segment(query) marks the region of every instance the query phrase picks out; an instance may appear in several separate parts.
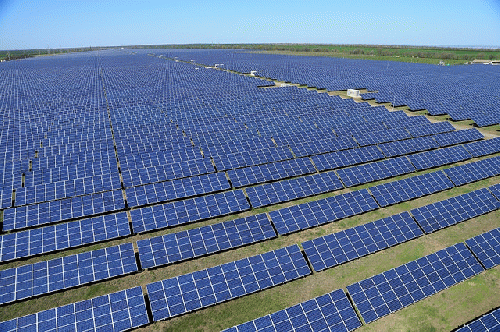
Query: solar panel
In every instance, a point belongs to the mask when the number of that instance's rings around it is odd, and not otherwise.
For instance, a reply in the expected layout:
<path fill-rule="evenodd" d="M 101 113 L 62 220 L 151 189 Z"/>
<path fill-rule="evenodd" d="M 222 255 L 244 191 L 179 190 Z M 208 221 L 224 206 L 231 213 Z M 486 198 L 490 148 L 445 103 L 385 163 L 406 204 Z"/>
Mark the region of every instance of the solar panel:
<path fill-rule="evenodd" d="M 0 261 L 8 261 L 16 259 L 75 247 L 130 235 L 130 229 L 126 212 L 121 213 L 108 215 L 71 222 L 8 234 L 0 235 Z"/>
<path fill-rule="evenodd" d="M 500 228 L 497 228 L 485 233 L 481 234 L 466 241 L 466 244 L 486 269 L 492 268 L 500 264 Z"/>
<path fill-rule="evenodd" d="M 13 319 L 8 321 L 0 322 L 0 330 L 5 332 L 24 331 L 92 331 L 96 330 L 101 331 L 125 331 L 145 325 L 149 323 L 149 318 L 147 314 L 145 302 L 141 287 L 136 287 L 129 289 L 93 298 L 89 300 L 73 303 L 63 306 L 39 312 L 34 314 Z"/>
<path fill-rule="evenodd" d="M 368 146 L 359 148 L 330 153 L 322 155 L 312 156 L 311 158 L 318 171 L 331 170 L 339 168 L 358 164 L 381 159 L 385 158 L 380 150 L 375 146 Z"/>
<path fill-rule="evenodd" d="M 498 308 L 466 324 L 460 328 L 455 331 L 457 332 L 492 332 L 500 330 L 500 308 Z"/>
<path fill-rule="evenodd" d="M 269 212 L 270 217 L 278 232 L 278 234 L 282 235 L 313 227 L 370 211 L 379 207 L 373 198 L 365 189 L 330 197 L 316 201 L 305 203 Z"/>
<path fill-rule="evenodd" d="M 494 176 L 500 175 L 500 157 L 492 157 L 494 158 L 484 159 L 479 161 L 457 166 L 443 170 L 446 174 L 456 186 L 460 186 L 464 184 L 469 183 L 488 178 Z"/>
<path fill-rule="evenodd" d="M 500 200 L 500 184 L 495 184 L 497 185 L 490 186 L 489 189 L 496 198 Z"/>
<path fill-rule="evenodd" d="M 199 159 L 188 160 L 165 165 L 159 165 L 122 171 L 123 182 L 126 188 L 152 183 L 182 178 L 211 173 L 215 171 L 210 159 L 211 158 L 201 158 Z"/>
<path fill-rule="evenodd" d="M 134 207 L 168 201 L 221 191 L 230 189 L 229 183 L 224 173 L 212 173 L 203 175 L 163 182 L 156 183 L 143 186 L 127 188 L 126 191 L 128 206 Z"/>
<path fill-rule="evenodd" d="M 495 153 L 500 152 L 500 137 L 496 137 L 494 138 L 480 141 L 466 144 L 465 143 L 464 148 L 474 157 L 478 157 Z"/>
<path fill-rule="evenodd" d="M 255 256 L 224 264 L 211 268 L 148 284 L 147 289 L 154 321 L 158 321 L 246 295 L 257 291 L 275 286 L 307 275 L 311 272 L 298 246 L 294 245 Z"/>
<path fill-rule="evenodd" d="M 419 137 L 411 139 L 400 141 L 386 143 L 377 145 L 386 157 L 391 157 L 400 156 L 416 152 L 424 151 L 434 149 L 440 147 L 433 137 L 434 136 L 427 136 L 423 137 Z"/>
<path fill-rule="evenodd" d="M 276 237 L 276 234 L 266 214 L 260 214 L 253 216 L 232 220 L 185 231 L 174 233 L 137 241 L 139 256 L 142 268 L 150 268 L 217 252 Z"/>
<path fill-rule="evenodd" d="M 339 289 L 334 291 L 265 316 L 256 319 L 233 327 L 225 330 L 222 332 L 286 331 L 352 331 L 360 327 L 361 323 L 355 311 L 343 290 Z"/>
<path fill-rule="evenodd" d="M 316 174 L 303 177 L 266 184 L 259 186 L 246 188 L 246 192 L 253 208 L 280 203 L 300 198 L 307 197 L 344 188 L 337 175 L 333 172 L 326 172 L 324 173 Z"/>
<path fill-rule="evenodd" d="M 424 234 L 407 211 L 402 213 L 395 215 L 329 235 L 324 236 L 308 241 L 302 243 L 305 252 L 315 271 L 320 271 L 373 253 L 399 244 L 423 235 Z"/>
<path fill-rule="evenodd" d="M 294 158 L 288 147 L 277 147 L 275 148 L 265 148 L 260 150 L 248 151 L 220 156 L 216 156 L 213 158 L 216 166 L 217 171 L 223 171 L 243 167 L 256 165 L 285 160 Z"/>
<path fill-rule="evenodd" d="M 381 130 L 383 131 L 372 132 L 368 135 L 363 133 L 359 134 L 354 134 L 353 136 L 358 144 L 361 146 L 371 145 L 376 144 L 402 140 L 407 139 L 412 137 L 407 130 L 398 128 L 397 129 Z"/>
<path fill-rule="evenodd" d="M 227 173 L 232 184 L 236 188 L 258 183 L 277 180 L 316 172 L 316 171 L 309 158 L 301 158 L 279 162 L 266 164 L 257 166 L 253 166 L 234 170 L 229 170 Z"/>
<path fill-rule="evenodd" d="M 347 168 L 339 169 L 337 172 L 340 178 L 346 187 L 350 187 L 375 181 L 388 178 L 393 176 L 410 173 L 416 170 L 415 168 L 410 162 L 407 157 L 399 157 L 397 158 L 389 159 L 380 161 Z"/>
<path fill-rule="evenodd" d="M 435 231 L 478 216 L 498 209 L 500 208 L 500 203 L 485 187 L 462 195 L 414 209 L 410 211 L 418 223 L 426 233 L 431 233 Z"/>
<path fill-rule="evenodd" d="M 132 243 L 126 243 L 118 246 L 77 254 L 40 262 L 0 271 L 0 283 L 4 286 L 0 291 L 0 304 L 16 301 L 64 289 L 75 287 L 89 283 L 131 273 L 137 271 L 137 266 Z"/>
<path fill-rule="evenodd" d="M 408 156 L 408 157 L 417 170 L 429 169 L 430 168 L 449 164 L 465 160 L 470 159 L 471 155 L 466 151 L 462 145 L 455 146 L 423 152 L 416 154 Z"/>
<path fill-rule="evenodd" d="M 428 124 L 421 126 L 412 126 L 407 128 L 410 133 L 413 137 L 417 137 L 442 133 L 453 131 L 455 130 L 455 129 L 452 124 L 446 121 L 443 122 Z"/>
<path fill-rule="evenodd" d="M 197 221 L 212 218 L 250 209 L 250 206 L 242 190 L 235 190 L 233 191 L 208 195 L 160 205 L 133 210 L 131 211 L 132 225 L 134 233 L 141 233 L 152 230 L 164 228 Z"/>
<path fill-rule="evenodd" d="M 298 157 L 302 157 L 331 152 L 354 148 L 359 145 L 353 140 L 351 136 L 341 136 L 333 138 L 318 140 L 307 142 L 296 143 L 290 144 L 290 147 L 294 153 Z"/>
<path fill-rule="evenodd" d="M 437 171 L 400 180 L 382 184 L 369 188 L 370 192 L 381 207 L 384 207 L 413 199 L 445 190 L 453 187 L 453 184 L 442 171 Z"/>
<path fill-rule="evenodd" d="M 477 274 L 484 270 L 472 254 L 462 242 L 385 272 L 347 286 L 348 292 L 365 322 L 370 323 L 384 316 L 401 309 L 452 286 Z"/>
<path fill-rule="evenodd" d="M 471 129 L 454 131 L 433 136 L 434 139 L 436 140 L 440 147 L 450 146 L 452 145 L 469 142 L 479 140 L 485 137 L 475 128 Z"/>
<path fill-rule="evenodd" d="M 4 210 L 3 230 L 9 230 L 20 229 L 52 223 L 58 222 L 70 219 L 88 216 L 124 209 L 125 204 L 121 190 L 117 190 L 107 192 L 49 202 L 42 203 L 21 207 L 12 208 Z"/>

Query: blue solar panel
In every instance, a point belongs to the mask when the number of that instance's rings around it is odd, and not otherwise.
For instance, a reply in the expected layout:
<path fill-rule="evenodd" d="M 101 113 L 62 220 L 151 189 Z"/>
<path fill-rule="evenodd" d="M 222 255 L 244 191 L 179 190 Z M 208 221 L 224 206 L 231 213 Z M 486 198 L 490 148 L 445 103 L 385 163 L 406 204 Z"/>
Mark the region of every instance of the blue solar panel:
<path fill-rule="evenodd" d="M 434 123 L 423 125 L 409 127 L 407 128 L 410 133 L 413 137 L 418 137 L 422 136 L 438 134 L 447 132 L 454 131 L 455 129 L 452 124 L 446 121 L 443 122 L 435 123 Z"/>
<path fill-rule="evenodd" d="M 483 265 L 485 268 L 489 269 L 494 267 L 500 264 L 500 228 L 497 228 L 485 233 L 481 234 L 466 241 L 467 245 Z"/>
<path fill-rule="evenodd" d="M 224 173 L 214 173 L 210 174 L 186 178 L 170 181 L 156 183 L 138 187 L 126 188 L 128 207 L 134 207 L 168 201 L 221 191 L 230 189 L 229 183 Z"/>
<path fill-rule="evenodd" d="M 133 210 L 131 211 L 132 225 L 134 233 L 140 233 L 151 230 L 164 228 L 197 221 L 212 218 L 250 209 L 250 206 L 242 190 L 235 190 L 227 192 L 203 196 L 185 200 Z"/>
<path fill-rule="evenodd" d="M 421 300 L 440 291 L 450 287 L 479 273 L 484 270 L 472 254 L 462 242 L 452 246 L 385 272 L 348 286 L 347 290 L 365 322 L 369 323 Z"/>
<path fill-rule="evenodd" d="M 434 167 L 441 166 L 465 160 L 470 159 L 471 155 L 466 151 L 462 145 L 456 146 L 440 149 L 424 152 L 408 156 L 408 157 L 417 170 L 428 169 Z"/>
<path fill-rule="evenodd" d="M 357 143 L 361 146 L 371 145 L 376 144 L 389 142 L 402 140 L 407 139 L 412 137 L 406 129 L 397 129 L 392 129 L 374 132 L 372 132 L 369 134 L 362 133 L 353 135 Z"/>
<path fill-rule="evenodd" d="M 495 153 L 500 152 L 500 137 L 496 137 L 494 138 L 480 141 L 467 144 L 464 145 L 464 148 L 474 157 L 478 157 Z"/>
<path fill-rule="evenodd" d="M 246 188 L 246 192 L 253 208 L 255 208 L 278 203 L 328 192 L 344 188 L 337 175 L 333 172 L 326 172 L 324 173 L 316 174 L 298 178 L 287 180 L 277 182 L 254 187 Z"/>
<path fill-rule="evenodd" d="M 296 159 L 273 163 L 266 164 L 257 166 L 253 166 L 234 170 L 229 170 L 227 173 L 232 184 L 236 188 L 258 183 L 277 180 L 316 172 L 316 171 L 309 158 L 299 158 L 301 159 Z"/>
<path fill-rule="evenodd" d="M 298 246 L 294 245 L 255 256 L 224 264 L 211 268 L 148 284 L 147 289 L 153 315 L 153 320 L 158 321 L 246 295 L 257 291 L 275 286 L 307 275 L 311 272 Z"/>
<path fill-rule="evenodd" d="M 439 134 L 432 137 L 436 140 L 440 147 L 442 147 L 479 140 L 485 138 L 477 129 L 473 128 L 471 129 L 454 131 L 447 133 Z"/>
<path fill-rule="evenodd" d="M 497 185 L 490 186 L 489 189 L 498 200 L 500 200 L 500 184 L 495 184 Z"/>
<path fill-rule="evenodd" d="M 276 237 L 276 234 L 266 214 L 261 214 L 253 216 L 232 220 L 203 227 L 142 240 L 138 241 L 139 256 L 142 268 L 150 268 L 217 252 Z"/>
<path fill-rule="evenodd" d="M 455 331 L 457 332 L 494 332 L 500 330 L 500 308 L 498 308 L 466 324 L 460 328 Z"/>
<path fill-rule="evenodd" d="M 9 321 L 0 322 L 0 331 L 7 331 L 102 331 L 125 331 L 145 325 L 149 323 L 149 318 L 147 314 L 145 302 L 141 287 L 133 288 L 79 302 L 73 303 L 63 306 L 39 312 L 34 314 L 13 319 Z"/>
<path fill-rule="evenodd" d="M 24 231 L 2 235 L 0 237 L 0 261 L 7 261 L 39 254 L 47 253 L 88 244 L 130 235 L 130 229 L 127 214 L 124 212 L 116 214 L 108 215 L 71 222 Z"/>
<path fill-rule="evenodd" d="M 124 184 L 126 188 L 136 186 L 152 183 L 182 178 L 211 173 L 214 173 L 214 168 L 209 158 L 202 158 L 198 159 L 190 160 L 164 165 L 158 165 L 128 170 L 124 170 L 122 173 Z"/>
<path fill-rule="evenodd" d="M 44 183 L 36 184 L 27 182 L 31 179 L 25 180 L 25 187 L 21 188 L 16 188 L 15 199 L 15 206 L 31 205 L 32 204 L 86 195 L 107 191 L 121 189 L 120 177 L 117 171 L 116 172 L 105 174 L 85 177 L 60 181 L 46 180 L 50 183 Z"/>
<path fill-rule="evenodd" d="M 315 271 L 320 271 L 370 254 L 407 241 L 423 235 L 423 233 L 414 220 L 407 211 L 402 213 L 395 215 L 329 235 L 324 236 L 302 243 L 305 252 Z"/>
<path fill-rule="evenodd" d="M 256 165 L 285 160 L 294 158 L 288 147 L 278 147 L 276 148 L 265 148 L 260 150 L 248 151 L 220 156 L 216 156 L 213 158 L 217 169 L 217 171 L 222 171 L 243 167 Z"/>
<path fill-rule="evenodd" d="M 278 233 L 282 235 L 313 227 L 330 222 L 356 215 L 373 210 L 379 207 L 373 198 L 366 189 L 363 189 L 311 202 L 280 209 L 269 213 Z"/>
<path fill-rule="evenodd" d="M 12 195 L 12 191 L 13 190 L 0 188 L 0 209 L 3 209 L 8 208 L 12 206 L 12 199 L 13 193 Z"/>
<path fill-rule="evenodd" d="M 386 157 L 391 157 L 400 156 L 416 152 L 424 151 L 434 149 L 439 147 L 438 143 L 434 140 L 433 136 L 428 136 L 424 137 L 419 137 L 402 141 L 391 142 L 378 145 L 378 146 Z"/>
<path fill-rule="evenodd" d="M 0 304 L 11 302 L 78 286 L 138 271 L 132 243 L 126 243 L 118 246 L 58 258 L 48 261 L 44 261 L 0 271 L 0 282 L 3 286 L 0 290 Z"/>
<path fill-rule="evenodd" d="M 8 209 L 4 211 L 3 230 L 9 230 L 20 229 L 77 218 L 99 214 L 112 211 L 120 210 L 125 208 L 125 204 L 121 190 L 116 190 L 102 193 L 43 203 Z"/>
<path fill-rule="evenodd" d="M 464 184 L 469 183 L 488 178 L 494 176 L 500 175 L 500 157 L 494 157 L 492 158 L 486 159 L 446 169 L 444 171 L 446 174 L 456 186 L 460 186 Z"/>
<path fill-rule="evenodd" d="M 375 181 L 384 179 L 398 175 L 410 173 L 415 171 L 415 167 L 410 162 L 407 157 L 399 157 L 380 161 L 342 169 L 338 170 L 337 172 L 340 178 L 346 187 L 350 187 Z"/>
<path fill-rule="evenodd" d="M 321 155 L 311 157 L 317 169 L 320 171 L 337 169 L 342 167 L 354 165 L 371 161 L 382 159 L 385 157 L 380 150 L 375 146 L 368 146 L 359 148 L 347 150 Z"/>
<path fill-rule="evenodd" d="M 305 142 L 297 143 L 290 144 L 290 147 L 294 153 L 297 157 L 302 157 L 319 154 L 326 153 L 348 149 L 358 147 L 358 144 L 349 136 L 342 136 L 333 138 L 317 140 L 309 142 Z"/>
<path fill-rule="evenodd" d="M 339 289 L 334 291 L 265 316 L 256 319 L 233 327 L 225 330 L 222 332 L 244 332 L 275 331 L 352 331 L 360 327 L 361 323 L 355 311 L 343 290 Z"/>
<path fill-rule="evenodd" d="M 500 203 L 485 187 L 462 195 L 414 209 L 410 211 L 415 218 L 419 225 L 423 228 L 426 233 L 431 233 L 435 231 L 478 216 L 498 209 L 500 208 Z"/>
<path fill-rule="evenodd" d="M 431 194 L 448 189 L 453 187 L 453 184 L 442 171 L 437 171 L 400 180 L 382 184 L 369 188 L 370 191 L 379 205 L 383 207 Z"/>

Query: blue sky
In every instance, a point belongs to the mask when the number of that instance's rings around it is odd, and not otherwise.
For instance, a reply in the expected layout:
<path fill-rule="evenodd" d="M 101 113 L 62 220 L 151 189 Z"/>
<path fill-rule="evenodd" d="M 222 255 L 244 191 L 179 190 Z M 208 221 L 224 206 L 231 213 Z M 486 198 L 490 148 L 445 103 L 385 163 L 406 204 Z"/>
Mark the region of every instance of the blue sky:
<path fill-rule="evenodd" d="M 386 0 L 331 1 L 261 0 L 204 1 L 184 0 L 143 1 L 139 0 L 44 0 L 40 1 L 0 0 L 0 49 L 56 48 L 90 46 L 106 46 L 140 44 L 234 43 L 311 43 L 413 45 L 484 46 L 500 47 L 500 0 L 414 0 L 409 2 Z"/>

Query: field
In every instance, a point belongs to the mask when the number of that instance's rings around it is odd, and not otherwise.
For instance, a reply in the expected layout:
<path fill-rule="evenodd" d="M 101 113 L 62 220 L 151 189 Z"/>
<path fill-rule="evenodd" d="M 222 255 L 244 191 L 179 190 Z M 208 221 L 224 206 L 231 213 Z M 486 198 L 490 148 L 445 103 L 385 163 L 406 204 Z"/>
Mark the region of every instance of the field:
<path fill-rule="evenodd" d="M 177 48 L 204 49 L 240 49 L 258 51 L 273 54 L 280 54 L 310 56 L 321 56 L 341 58 L 394 61 L 403 62 L 437 64 L 442 61 L 448 64 L 463 64 L 476 59 L 491 60 L 496 60 L 500 59 L 500 51 L 496 49 L 452 48 L 426 47 L 404 46 L 364 45 L 337 45 L 305 44 L 245 44 L 196 45 L 165 45 L 151 46 L 154 48 L 177 49 Z M 142 48 L 147 46 L 135 46 Z"/>
<path fill-rule="evenodd" d="M 329 55 L 336 57 L 387 59 L 411 62 L 413 52 L 423 52 L 415 62 L 433 63 L 442 57 L 442 50 L 320 45 L 262 47 L 258 45 L 243 45 L 239 48 L 265 49 L 266 55 L 168 49 L 113 49 L 23 60 L 0 67 L 0 109 L 3 113 L 2 148 L 4 163 L 1 197 L 0 272 L 0 322 L 141 286 L 145 304 L 136 308 L 147 321 L 135 324 L 131 307 L 121 313 L 125 319 L 106 312 L 107 328 L 125 321 L 138 331 L 219 331 L 262 317 L 341 288 L 360 324 L 356 331 L 450 331 L 500 306 L 500 265 L 487 268 L 478 253 L 466 250 L 481 271 L 368 323 L 347 286 L 416 260 L 500 227 L 500 147 L 497 124 L 480 126 L 491 114 L 458 121 L 459 113 L 446 114 L 362 98 L 350 99 L 344 89 L 319 88 L 304 76 L 293 75 L 303 69 L 281 71 L 272 53 Z M 182 287 L 183 312 L 165 316 L 151 284 L 298 244 L 301 255 L 290 260 L 306 260 L 308 273 L 250 291 L 189 311 L 187 292 Z M 389 241 L 393 235 L 368 231 L 375 242 L 386 247 L 318 271 L 303 243 L 411 211 L 408 220 L 420 234 L 410 239 Z M 107 254 L 107 272 L 122 259 L 121 272 L 99 279 L 97 259 L 90 265 L 94 281 L 86 281 L 84 254 L 98 256 L 98 250 L 131 243 L 133 270 L 125 271 L 125 256 Z M 64 263 L 62 288 L 48 292 L 53 272 L 44 277 L 33 267 L 31 277 L 23 277 L 26 266 L 78 254 L 84 255 Z M 65 248 L 57 249 L 31 236 L 26 250 L 23 233 L 41 231 L 56 242 L 64 242 L 66 233 L 46 229 L 79 222 Z M 178 235 L 174 248 L 196 253 L 182 258 L 151 241 L 155 266 L 144 251 L 146 240 L 174 233 Z M 90 218 L 115 218 L 117 224 L 106 229 L 106 238 L 85 223 Z M 419 210 L 440 203 L 447 213 L 436 218 L 418 219 Z M 252 216 L 262 217 L 262 225 L 253 230 L 273 233 L 269 238 L 248 237 L 246 229 L 254 226 Z M 480 51 L 452 50 L 449 63 L 462 62 Z M 227 225 L 238 219 L 242 228 L 228 247 L 223 239 L 231 234 Z M 393 185 L 388 192 L 402 198 L 383 204 L 382 185 Z M 246 71 L 260 60 L 259 78 L 250 76 Z M 210 226 L 215 237 L 203 239 L 198 230 Z M 265 69 L 285 76 L 278 78 L 262 75 Z M 74 319 L 61 327 L 73 330 L 78 326 Z M 498 58 L 499 52 L 483 50 L 484 56 Z M 206 250 L 198 255 L 193 248 L 201 242 Z M 124 226 L 119 234 L 111 235 L 112 227 Z M 93 232 L 92 240 L 82 240 L 89 229 Z M 495 72 L 482 75 L 482 80 L 491 80 Z M 280 274 L 290 267 L 279 262 Z M 223 68 L 213 68 L 215 62 L 226 64 Z M 214 291 L 221 284 L 213 282 L 210 287 Z M 8 276 L 17 267 L 16 279 Z M 361 96 L 371 93 L 373 89 L 364 89 Z M 339 79 L 337 73 L 324 81 Z M 20 328 L 28 319 L 14 323 Z M 194 291 L 201 298 L 202 287 Z M 175 305 L 168 302 L 169 314 Z M 363 66 L 356 62 L 345 66 Z"/>

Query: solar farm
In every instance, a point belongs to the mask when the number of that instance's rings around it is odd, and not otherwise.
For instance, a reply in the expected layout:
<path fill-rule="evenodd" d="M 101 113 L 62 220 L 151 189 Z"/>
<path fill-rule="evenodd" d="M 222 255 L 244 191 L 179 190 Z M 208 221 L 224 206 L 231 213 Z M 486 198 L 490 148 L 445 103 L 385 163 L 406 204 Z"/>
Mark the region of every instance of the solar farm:
<path fill-rule="evenodd" d="M 425 64 L 266 54 L 238 50 L 112 49 L 9 61 L 0 66 L 1 156 L 0 331 L 348 331 L 498 331 L 500 325 L 500 66 L 469 65 L 444 67 Z M 361 89 L 361 98 L 347 98 L 346 89 Z"/>

